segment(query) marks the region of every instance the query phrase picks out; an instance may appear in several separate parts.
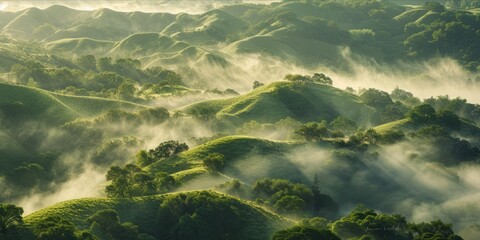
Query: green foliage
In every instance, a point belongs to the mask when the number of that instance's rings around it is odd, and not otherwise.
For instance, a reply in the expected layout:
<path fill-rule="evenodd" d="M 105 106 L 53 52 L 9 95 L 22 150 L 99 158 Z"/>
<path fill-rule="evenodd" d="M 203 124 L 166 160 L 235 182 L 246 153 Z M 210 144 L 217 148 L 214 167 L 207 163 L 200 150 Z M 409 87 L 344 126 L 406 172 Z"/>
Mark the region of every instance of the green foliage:
<path fill-rule="evenodd" d="M 203 164 L 207 171 L 211 173 L 216 173 L 222 170 L 223 167 L 225 162 L 225 157 L 223 154 L 217 153 L 211 153 L 207 155 L 203 161 Z"/>
<path fill-rule="evenodd" d="M 143 171 L 137 166 L 132 164 L 128 164 L 123 168 L 116 166 L 111 167 L 106 176 L 107 181 L 112 181 L 105 189 L 105 191 L 109 197 L 117 197 L 121 198 L 138 196 L 151 195 L 156 193 L 156 188 L 153 177 L 148 174 L 149 173 Z"/>
<path fill-rule="evenodd" d="M 454 234 L 451 224 L 446 224 L 438 220 L 436 220 L 429 223 L 424 223 L 424 222 L 416 224 L 409 224 L 408 229 L 411 234 L 415 236 L 413 240 L 427 240 L 440 239 L 459 240 L 463 239 L 459 236 Z"/>
<path fill-rule="evenodd" d="M 307 227 L 300 226 L 296 226 L 291 228 L 284 230 L 279 231 L 273 235 L 272 240 L 316 240 L 320 239 L 325 240 L 341 240 L 337 236 L 328 230 L 325 229 L 319 230 Z"/>
<path fill-rule="evenodd" d="M 461 117 L 472 120 L 476 122 L 480 122 L 480 104 L 475 104 L 469 103 L 464 99 L 458 98 L 451 99 L 447 96 L 439 96 L 436 98 L 432 97 L 424 100 L 424 103 L 430 105 L 435 108 L 437 112 L 450 111 Z"/>
<path fill-rule="evenodd" d="M 388 93 L 383 91 L 371 88 L 366 90 L 360 95 L 360 96 L 364 102 L 366 104 L 375 108 L 379 108 L 380 109 L 384 108 L 388 105 L 393 104 L 393 102 Z"/>
<path fill-rule="evenodd" d="M 314 215 L 331 216 L 335 215 L 338 210 L 338 207 L 334 201 L 327 195 L 320 192 L 318 178 L 315 182 L 313 188 L 309 188 L 303 184 L 293 183 L 284 179 L 270 179 L 266 178 L 255 181 L 252 188 L 252 196 L 256 201 L 272 205 L 274 209 L 280 213 L 284 213 L 294 215 Z"/>
<path fill-rule="evenodd" d="M 254 81 L 253 84 L 253 89 L 255 89 L 259 87 L 264 86 L 264 83 L 262 83 L 258 81 Z"/>
<path fill-rule="evenodd" d="M 445 11 L 445 7 L 440 3 L 435 1 L 429 1 L 425 3 L 423 7 L 428 10 L 430 11 L 437 12 L 441 12 Z"/>
<path fill-rule="evenodd" d="M 328 85 L 332 85 L 333 83 L 332 79 L 328 76 L 323 73 L 315 73 L 311 76 L 294 74 L 288 74 L 284 77 L 284 81 L 285 80 L 294 82 L 305 83 L 311 82 L 324 84 Z"/>
<path fill-rule="evenodd" d="M 310 122 L 308 123 L 303 125 L 295 131 L 295 135 L 296 134 L 308 141 L 319 141 L 326 137 L 328 133 L 326 120 L 321 122 L 322 123 Z"/>
<path fill-rule="evenodd" d="M 171 195 L 167 197 L 160 207 L 156 220 L 156 230 L 154 236 L 172 239 L 223 239 L 227 238 L 236 239 L 266 239 L 271 233 L 271 229 L 265 221 L 264 217 L 259 216 L 257 220 L 249 215 L 245 215 L 253 212 L 241 204 L 232 200 L 225 196 L 213 196 L 207 192 L 193 192 L 195 193 Z"/>
<path fill-rule="evenodd" d="M 119 240 L 133 240 L 140 239 L 138 236 L 138 226 L 131 223 L 125 223 L 121 224 L 119 219 L 118 214 L 115 210 L 111 209 L 106 209 L 98 211 L 86 220 L 90 226 L 90 230 L 93 236 L 95 236 L 101 239 L 106 239 L 104 238 Z"/>
<path fill-rule="evenodd" d="M 147 166 L 157 161 L 174 156 L 189 149 L 188 145 L 185 143 L 181 143 L 175 140 L 171 140 L 162 143 L 158 145 L 155 149 L 151 149 L 147 151 L 143 150 L 137 153 L 136 158 L 137 156 L 137 164 L 142 167 Z"/>
<path fill-rule="evenodd" d="M 407 223 L 404 217 L 396 214 L 377 214 L 374 210 L 361 206 L 357 206 L 350 214 L 333 223 L 332 230 L 336 235 L 343 239 L 356 238 L 364 239 L 363 236 L 368 236 L 374 239 L 410 239 L 410 235 L 408 233 Z"/>
<path fill-rule="evenodd" d="M 427 104 L 423 104 L 413 108 L 408 115 L 411 120 L 415 123 L 419 124 L 430 123 L 434 122 L 436 119 L 436 113 L 435 109 L 431 106 Z"/>
<path fill-rule="evenodd" d="M 412 93 L 401 89 L 397 87 L 391 92 L 390 97 L 395 101 L 399 101 L 408 106 L 413 107 L 414 107 L 421 104 L 420 98 L 414 97 Z"/>
<path fill-rule="evenodd" d="M 14 205 L 8 204 L 0 204 L 0 239 L 15 239 L 18 237 L 17 233 L 19 229 L 24 224 L 22 216 L 23 212 L 23 209 Z"/>
<path fill-rule="evenodd" d="M 39 240 L 55 240 L 59 239 L 72 240 L 82 239 L 75 234 L 78 230 L 73 223 L 58 216 L 56 217 L 48 217 L 33 230 L 35 234 Z"/>
<path fill-rule="evenodd" d="M 156 160 L 162 159 L 166 158 L 171 157 L 180 153 L 188 150 L 189 148 L 187 144 L 185 143 L 181 143 L 177 141 L 173 140 L 172 140 L 161 143 L 154 149 L 152 149 L 148 151 L 149 156 L 150 156 Z"/>

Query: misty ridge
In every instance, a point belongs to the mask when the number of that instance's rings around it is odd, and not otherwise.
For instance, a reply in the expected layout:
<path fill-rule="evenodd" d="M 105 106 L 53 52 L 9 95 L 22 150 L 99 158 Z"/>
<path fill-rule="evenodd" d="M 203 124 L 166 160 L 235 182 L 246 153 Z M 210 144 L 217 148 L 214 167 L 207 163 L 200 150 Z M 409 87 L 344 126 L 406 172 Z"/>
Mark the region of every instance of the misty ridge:
<path fill-rule="evenodd" d="M 458 239 L 475 240 L 480 238 L 480 32 L 480 3 L 473 1 L 284 0 L 280 1 L 182 1 L 0 1 L 0 239 L 379 239 Z"/>

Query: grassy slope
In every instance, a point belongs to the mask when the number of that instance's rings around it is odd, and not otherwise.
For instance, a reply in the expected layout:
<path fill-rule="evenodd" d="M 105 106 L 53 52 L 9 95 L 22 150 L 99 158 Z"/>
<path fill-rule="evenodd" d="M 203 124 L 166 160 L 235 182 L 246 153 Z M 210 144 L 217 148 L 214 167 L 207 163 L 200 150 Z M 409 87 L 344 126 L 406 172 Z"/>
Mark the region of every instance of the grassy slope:
<path fill-rule="evenodd" d="M 285 178 L 302 182 L 308 182 L 311 176 L 304 176 L 297 166 L 290 161 L 286 156 L 298 143 L 279 142 L 243 136 L 229 136 L 214 140 L 196 147 L 180 154 L 174 157 L 157 162 L 149 166 L 146 170 L 155 172 L 160 171 L 165 171 L 173 174 L 176 179 L 184 183 L 201 176 L 206 176 L 207 172 L 203 165 L 203 160 L 211 153 L 219 153 L 225 155 L 225 162 L 221 177 L 228 177 L 224 180 L 231 178 L 238 179 L 248 183 L 251 183 L 259 178 L 265 177 L 278 178 Z M 249 162 L 255 160 L 255 164 Z M 261 166 L 261 170 L 256 168 Z"/>
<path fill-rule="evenodd" d="M 103 53 L 107 51 L 112 48 L 115 42 L 111 41 L 105 41 L 88 38 L 66 38 L 59 40 L 50 42 L 45 45 L 46 48 L 52 50 L 62 50 L 72 52 L 79 54 L 88 54 L 94 52 Z"/>
<path fill-rule="evenodd" d="M 184 109 L 188 114 L 199 108 L 208 108 L 217 112 L 217 118 L 232 120 L 238 122 L 247 122 L 253 120 L 260 122 L 274 122 L 287 117 L 291 117 L 302 122 L 326 120 L 330 121 L 341 115 L 353 120 L 360 124 L 367 124 L 375 112 L 373 109 L 363 104 L 358 97 L 331 86 L 311 83 L 307 84 L 302 84 L 282 81 L 273 83 L 256 89 L 249 93 L 244 95 L 228 99 L 207 101 L 191 105 Z"/>
<path fill-rule="evenodd" d="M 22 86 L 4 83 L 0 83 L 0 104 L 19 102 L 23 104 L 23 105 L 30 115 L 36 117 L 36 119 L 42 119 L 50 121 L 53 123 L 60 123 L 80 117 L 93 117 L 111 109 L 129 109 L 131 110 L 145 107 L 140 105 L 128 102 L 91 97 L 83 97 L 58 94 L 36 88 Z"/>
<path fill-rule="evenodd" d="M 33 227 L 41 223 L 46 218 L 52 216 L 58 216 L 73 222 L 79 229 L 86 229 L 88 226 L 85 220 L 97 211 L 104 209 L 113 209 L 117 211 L 121 222 L 132 222 L 138 225 L 141 231 L 146 231 L 154 229 L 156 223 L 155 219 L 160 206 L 167 197 L 173 195 L 181 195 L 192 196 L 199 193 L 214 198 L 220 198 L 226 200 L 223 204 L 227 204 L 229 208 L 235 209 L 236 217 L 245 220 L 249 224 L 244 226 L 237 237 L 242 236 L 246 237 L 253 233 L 263 233 L 268 236 L 275 230 L 286 226 L 291 223 L 286 219 L 246 201 L 214 191 L 201 191 L 199 192 L 191 192 L 175 193 L 127 199 L 89 198 L 72 200 L 56 204 L 50 207 L 40 210 L 25 217 L 24 220 L 28 226 Z"/>
<path fill-rule="evenodd" d="M 425 126 L 426 125 L 420 125 L 413 123 L 410 119 L 407 118 L 380 125 L 374 128 L 378 133 L 383 133 L 390 130 L 400 130 L 406 132 L 416 131 Z M 478 138 L 480 135 L 480 128 L 465 121 L 461 121 L 460 127 L 456 130 L 449 131 L 465 137 L 471 137 Z"/>

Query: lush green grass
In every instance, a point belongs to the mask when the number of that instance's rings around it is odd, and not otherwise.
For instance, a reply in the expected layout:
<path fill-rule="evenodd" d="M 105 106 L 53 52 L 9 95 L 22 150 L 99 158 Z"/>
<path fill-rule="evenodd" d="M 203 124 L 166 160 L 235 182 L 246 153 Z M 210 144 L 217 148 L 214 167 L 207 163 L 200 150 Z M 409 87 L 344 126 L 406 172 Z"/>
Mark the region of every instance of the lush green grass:
<path fill-rule="evenodd" d="M 209 175 L 203 164 L 203 160 L 211 153 L 219 153 L 225 155 L 225 160 L 223 168 L 220 172 L 228 178 L 239 179 L 244 182 L 251 183 L 257 179 L 265 177 L 289 179 L 295 181 L 308 183 L 313 176 L 305 176 L 297 165 L 293 164 L 287 155 L 294 149 L 303 143 L 279 142 L 243 136 L 228 136 L 211 141 L 184 152 L 174 157 L 159 161 L 147 167 L 146 170 L 153 172 L 164 171 L 172 174 L 182 185 L 200 177 Z M 260 171 L 257 167 L 263 168 Z"/>
<path fill-rule="evenodd" d="M 45 45 L 47 49 L 54 50 L 62 50 L 72 52 L 79 54 L 91 54 L 92 52 L 97 53 L 104 53 L 113 47 L 113 45 L 116 43 L 112 41 L 105 41 L 88 38 L 68 38 L 50 42 Z"/>
<path fill-rule="evenodd" d="M 261 154 L 261 153 L 266 154 L 275 152 L 283 148 L 287 148 L 289 144 L 280 142 L 276 142 L 257 138 L 242 136 L 228 136 L 211 141 L 196 147 L 171 158 L 157 162 L 150 166 L 149 165 L 149 170 L 154 171 L 166 171 L 170 173 L 182 172 L 186 170 L 197 169 L 194 173 L 198 173 L 198 170 L 203 169 L 203 161 L 208 154 L 213 153 L 219 153 L 224 155 L 226 160 L 225 164 L 227 165 L 232 161 L 244 156 L 254 150 Z"/>
<path fill-rule="evenodd" d="M 59 217 L 71 221 L 80 229 L 85 229 L 89 227 L 85 220 L 99 210 L 108 209 L 113 209 L 117 211 L 121 222 L 132 222 L 140 227 L 140 231 L 144 232 L 155 231 L 156 226 L 162 223 L 162 219 L 157 218 L 162 203 L 169 198 L 183 196 L 182 199 L 201 195 L 209 197 L 200 201 L 207 201 L 208 198 L 220 200 L 216 203 L 223 205 L 222 207 L 234 209 L 235 213 L 234 218 L 240 219 L 247 224 L 241 227 L 241 231 L 236 233 L 245 236 L 252 234 L 271 235 L 274 231 L 285 227 L 291 223 L 290 221 L 247 201 L 214 191 L 193 191 L 191 192 L 183 192 L 143 197 L 139 197 L 127 199 L 93 198 L 77 199 L 59 203 L 31 214 L 24 218 L 25 222 L 29 227 L 34 228 L 44 221 L 47 217 Z M 257 238 L 258 237 L 247 237 L 248 239 Z M 196 211 L 196 209 L 192 209 L 188 211 Z"/>
<path fill-rule="evenodd" d="M 392 122 L 386 123 L 375 127 L 374 130 L 378 132 L 379 133 L 383 133 L 392 130 L 404 130 L 407 124 L 410 123 L 410 119 L 406 118 L 404 119 L 399 120 Z"/>
<path fill-rule="evenodd" d="M 297 83 L 280 81 L 258 88 L 247 94 L 229 99 L 207 101 L 191 105 L 183 110 L 188 113 L 192 113 L 203 108 L 210 109 L 216 113 L 217 118 L 229 120 L 239 123 L 246 122 L 253 120 L 263 123 L 273 123 L 286 117 L 290 117 L 302 122 L 326 120 L 330 121 L 341 115 L 355 121 L 359 124 L 368 124 L 371 118 L 374 114 L 375 110 L 363 104 L 360 98 L 354 95 L 328 85 L 309 83 Z"/>
<path fill-rule="evenodd" d="M 61 101 L 70 108 L 80 113 L 84 117 L 89 117 L 96 116 L 112 109 L 119 109 L 130 110 L 132 111 L 147 108 L 147 106 L 142 105 L 126 101 L 120 100 L 115 100 L 96 97 L 75 96 L 59 94 L 55 93 L 50 93 L 55 97 Z"/>
<path fill-rule="evenodd" d="M 131 110 L 144 108 L 144 106 L 123 101 L 103 99 L 103 98 L 73 96 L 58 94 L 36 88 L 22 86 L 4 83 L 0 83 L 0 105 L 11 104 L 17 104 L 29 116 L 39 121 L 44 119 L 50 123 L 61 123 L 72 120 L 79 117 L 92 117 L 100 114 L 112 109 L 124 109 Z"/>

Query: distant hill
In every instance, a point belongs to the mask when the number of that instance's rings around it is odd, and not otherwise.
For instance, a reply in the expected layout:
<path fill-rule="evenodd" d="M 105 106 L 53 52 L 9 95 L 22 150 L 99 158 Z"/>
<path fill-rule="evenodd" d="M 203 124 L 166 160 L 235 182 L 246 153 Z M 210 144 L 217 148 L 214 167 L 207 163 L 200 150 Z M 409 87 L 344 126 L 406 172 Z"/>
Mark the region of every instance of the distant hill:
<path fill-rule="evenodd" d="M 80 55 L 97 54 L 101 55 L 105 53 L 112 48 L 115 42 L 109 41 L 97 40 L 89 38 L 67 38 L 59 40 L 50 42 L 44 45 L 46 48 L 52 50 L 60 50 L 74 52 Z"/>
<path fill-rule="evenodd" d="M 79 117 L 93 117 L 112 109 L 119 109 L 132 110 L 145 108 L 145 106 L 140 105 L 124 101 L 107 99 L 92 97 L 83 97 L 58 94 L 36 88 L 16 85 L 5 83 L 0 83 L 0 105 L 4 107 L 14 106 L 17 111 L 23 111 L 23 114 L 37 121 L 45 121 L 51 123 L 61 123 L 72 120 Z"/>
<path fill-rule="evenodd" d="M 215 112 L 217 118 L 231 121 L 237 123 L 247 122 L 253 120 L 262 123 L 272 123 L 285 118 L 290 117 L 302 122 L 317 121 L 325 120 L 330 121 L 339 116 L 343 116 L 349 119 L 353 119 L 359 124 L 364 125 L 368 125 L 375 113 L 374 109 L 362 103 L 361 99 L 357 96 L 331 86 L 327 85 L 311 83 L 298 83 L 282 81 L 269 84 L 258 88 L 244 95 L 228 99 L 214 100 L 197 103 L 189 106 L 182 110 L 187 113 L 194 113 L 206 108 L 210 112 Z"/>

